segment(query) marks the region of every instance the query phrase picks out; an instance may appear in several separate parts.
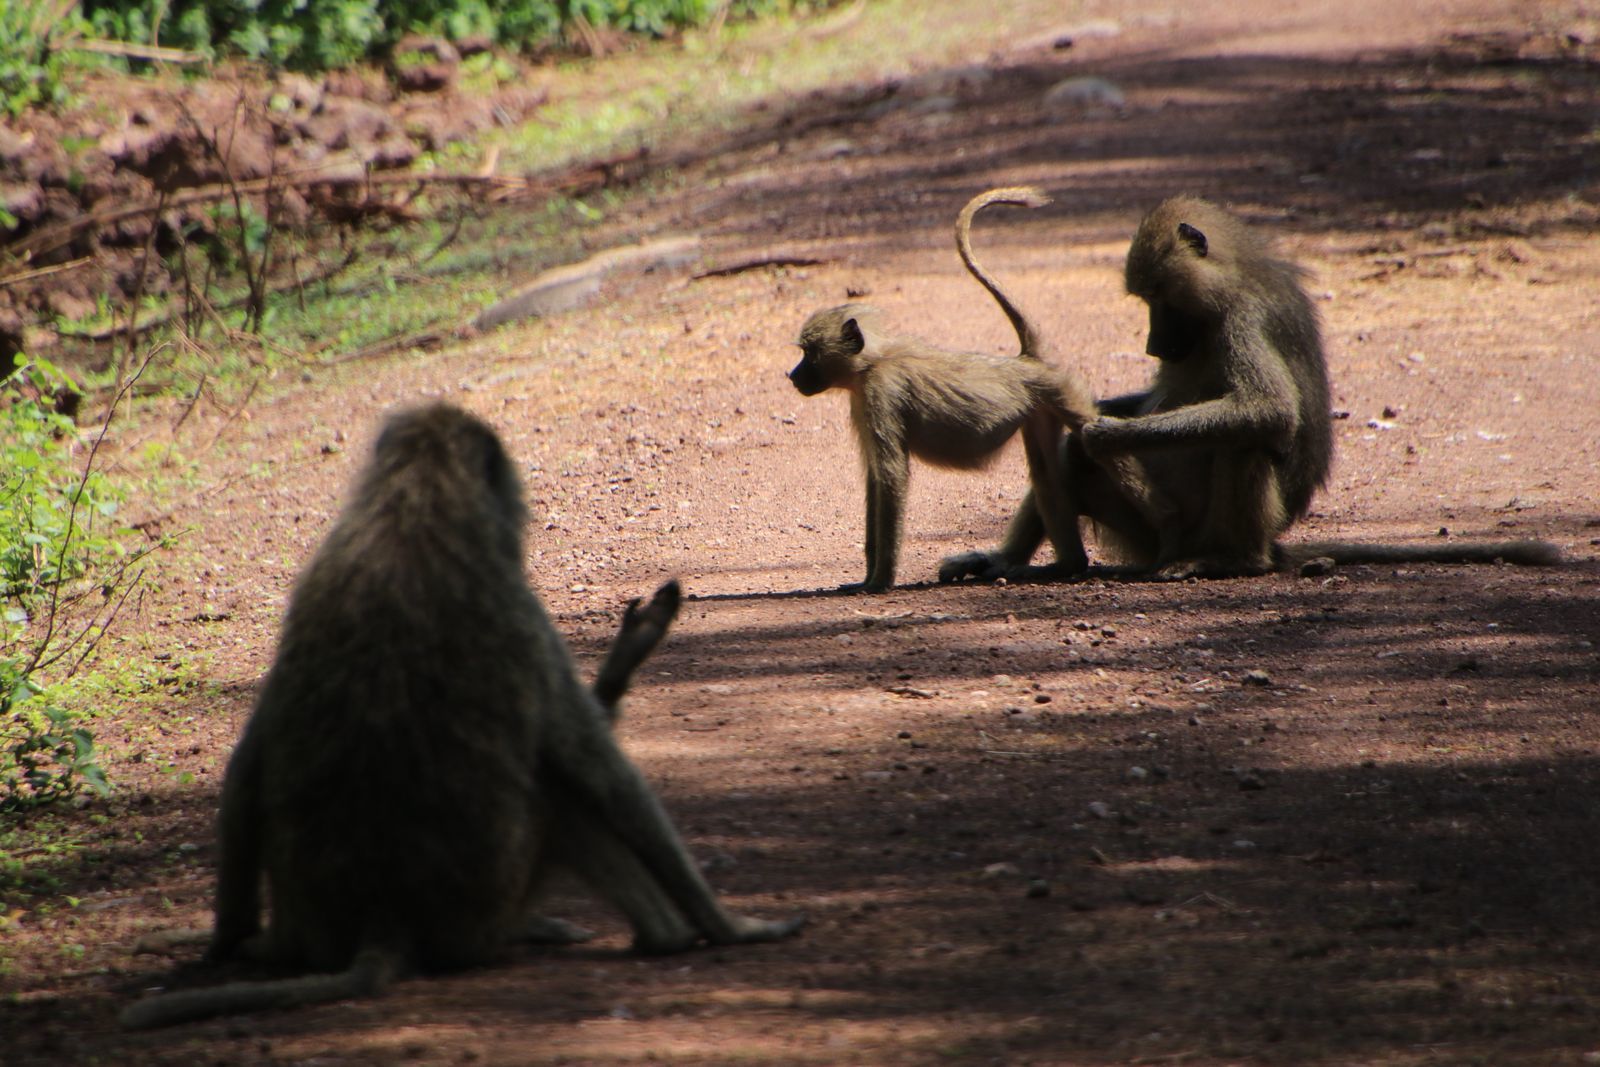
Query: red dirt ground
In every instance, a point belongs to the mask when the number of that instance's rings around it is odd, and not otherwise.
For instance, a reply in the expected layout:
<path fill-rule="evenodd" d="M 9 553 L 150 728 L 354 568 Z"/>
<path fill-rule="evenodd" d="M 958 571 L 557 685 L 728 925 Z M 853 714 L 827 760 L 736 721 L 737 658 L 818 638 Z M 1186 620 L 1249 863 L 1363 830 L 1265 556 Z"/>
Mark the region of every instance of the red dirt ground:
<path fill-rule="evenodd" d="M 101 724 L 120 793 L 50 817 L 82 850 L 28 863 L 59 886 L 6 910 L 0 1056 L 6 1063 L 427 1064 L 1592 1064 L 1600 1061 L 1600 727 L 1600 389 L 1599 58 L 1593 5 L 1500 2 L 1159 5 L 1132 0 L 1073 13 L 1115 19 L 1121 31 L 1053 51 L 1045 23 L 940 92 L 907 89 L 872 111 L 861 93 L 803 101 L 607 222 L 607 240 L 696 232 L 718 252 L 802 251 L 828 264 L 699 280 L 662 273 L 608 292 L 605 304 L 431 353 L 316 370 L 257 401 L 208 451 L 223 415 L 200 409 L 176 432 L 201 486 L 162 520 L 167 530 L 191 528 L 120 640 L 122 654 L 160 661 L 150 703 Z M 384 410 L 441 396 L 490 418 L 522 465 L 536 517 L 529 570 L 588 670 L 628 599 L 677 574 L 694 597 L 631 699 L 621 734 L 730 903 L 752 913 L 810 915 L 794 942 L 657 959 L 629 957 L 622 924 L 573 891 L 549 909 L 605 931 L 592 947 L 524 953 L 501 969 L 402 983 L 381 998 L 128 1036 L 115 1031 L 115 1010 L 147 989 L 225 975 L 128 950 L 142 933 L 208 922 L 216 786 L 273 642 L 289 582 L 327 526 Z M 949 247 L 953 215 L 974 191 L 1026 180 L 1055 193 L 1053 207 L 984 218 L 981 254 L 1106 392 L 1144 380 L 1141 306 L 1120 293 L 1120 260 L 1139 213 L 1173 191 L 1228 201 L 1313 271 L 1339 409 L 1336 474 L 1296 537 L 1393 540 L 1543 536 L 1568 554 L 1562 567 L 1348 567 L 1326 577 L 1008 587 L 930 584 L 941 555 L 995 542 L 1026 481 L 1016 455 L 985 476 L 915 471 L 899 590 L 871 598 L 829 593 L 862 575 L 860 482 L 841 398 L 801 399 L 783 378 L 803 316 L 858 290 L 916 331 L 1002 352 L 1008 329 Z M 1120 111 L 1050 110 L 1044 91 L 1077 74 L 1107 78 L 1127 97 Z M 176 416 L 153 410 L 114 442 L 124 455 L 172 438 Z"/>

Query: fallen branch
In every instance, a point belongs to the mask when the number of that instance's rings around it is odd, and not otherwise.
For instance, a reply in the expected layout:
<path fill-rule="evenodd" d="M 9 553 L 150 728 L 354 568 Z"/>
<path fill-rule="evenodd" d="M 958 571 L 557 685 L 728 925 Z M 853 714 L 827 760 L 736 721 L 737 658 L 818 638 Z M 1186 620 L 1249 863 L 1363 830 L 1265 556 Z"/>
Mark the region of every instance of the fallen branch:
<path fill-rule="evenodd" d="M 71 270 L 90 263 L 94 257 L 82 257 L 71 261 L 25 271 L 0 280 L 0 288 L 28 281 Z"/>
<path fill-rule="evenodd" d="M 126 58 L 182 64 L 204 63 L 205 57 L 199 53 L 163 46 L 95 39 L 77 39 L 65 42 L 59 46 L 62 51 L 80 51 Z"/>
<path fill-rule="evenodd" d="M 691 276 L 695 280 L 732 275 L 762 268 L 775 267 L 817 266 L 831 261 L 827 259 L 809 256 L 778 254 L 762 254 L 750 258 L 712 267 Z"/>

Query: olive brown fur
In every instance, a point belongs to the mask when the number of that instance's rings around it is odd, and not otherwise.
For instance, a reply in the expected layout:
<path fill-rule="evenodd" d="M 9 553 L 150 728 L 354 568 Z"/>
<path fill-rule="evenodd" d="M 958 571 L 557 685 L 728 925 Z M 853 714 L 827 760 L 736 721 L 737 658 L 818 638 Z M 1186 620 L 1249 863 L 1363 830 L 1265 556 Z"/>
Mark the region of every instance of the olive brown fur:
<path fill-rule="evenodd" d="M 971 274 L 989 291 L 1013 325 L 1021 349 L 1015 357 L 954 350 L 890 331 L 878 309 L 855 302 L 815 312 L 804 324 L 797 340 L 803 356 L 788 376 L 801 395 L 812 396 L 833 388 L 847 391 L 866 482 L 866 577 L 862 583 L 843 587 L 876 593 L 894 585 L 911 457 L 945 468 L 977 471 L 990 465 L 1010 439 L 1021 431 L 1043 537 L 1082 548 L 1072 517 L 1061 496 L 1060 443 L 1062 430 L 1098 417 L 1092 394 L 1074 373 L 1049 363 L 1043 336 L 971 254 L 970 229 L 975 214 L 992 203 L 1039 207 L 1049 200 L 1035 188 L 1015 187 L 990 190 L 972 199 L 960 213 L 955 229 L 958 252 Z"/>
<path fill-rule="evenodd" d="M 1335 542 L 1284 544 L 1278 538 L 1303 515 L 1328 476 L 1333 450 L 1330 392 L 1318 314 L 1304 290 L 1302 268 L 1277 256 L 1258 232 L 1215 203 L 1178 196 L 1159 204 L 1139 225 L 1125 262 L 1126 290 L 1144 301 L 1150 314 L 1146 352 L 1160 361 L 1148 389 L 1099 402 L 1100 415 L 1062 441 L 1063 495 L 1074 515 L 1091 521 L 1098 539 L 1134 570 L 1166 577 L 1247 575 L 1292 568 L 1319 557 L 1338 563 L 1491 561 L 1547 565 L 1560 559 L 1554 546 L 1538 541 L 1402 546 Z M 1034 576 L 1029 561 L 1045 537 L 1046 525 L 1031 497 L 1018 508 L 999 550 L 955 555 L 941 564 L 940 580 Z M 1131 485 L 1121 475 L 1131 461 L 1141 474 Z M 1065 553 L 1052 531 L 1058 566 Z"/>
<path fill-rule="evenodd" d="M 618 643 L 627 647 L 600 671 L 611 707 L 578 681 L 569 654 L 523 574 L 524 507 L 519 481 L 499 440 L 485 422 L 441 403 L 402 413 L 388 420 L 351 500 L 295 586 L 272 669 L 226 771 L 219 824 L 220 853 L 210 960 L 253 959 L 302 976 L 172 992 L 132 1003 L 121 1015 L 125 1027 L 157 1026 L 228 1013 L 319 1002 L 375 992 L 399 975 L 489 963 L 520 940 L 569 939 L 583 932 L 531 913 L 539 889 L 552 870 L 570 869 L 629 918 L 638 950 L 653 952 L 779 939 L 796 931 L 799 919 L 766 921 L 729 914 L 715 898 L 644 778 L 617 746 L 610 724 L 633 669 L 664 632 L 678 601 L 675 585 L 625 619 Z M 263 880 L 270 894 L 270 916 L 263 929 Z"/>

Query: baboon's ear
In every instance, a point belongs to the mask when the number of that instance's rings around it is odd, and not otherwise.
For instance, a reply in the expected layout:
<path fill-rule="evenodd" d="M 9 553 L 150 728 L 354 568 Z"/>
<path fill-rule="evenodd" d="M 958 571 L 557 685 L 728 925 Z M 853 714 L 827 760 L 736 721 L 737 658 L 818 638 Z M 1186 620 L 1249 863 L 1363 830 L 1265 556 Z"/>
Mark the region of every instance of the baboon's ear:
<path fill-rule="evenodd" d="M 852 317 L 844 321 L 840 329 L 841 337 L 850 348 L 850 356 L 860 353 L 865 348 L 865 338 L 856 319 Z"/>
<path fill-rule="evenodd" d="M 1208 242 L 1204 233 L 1186 222 L 1180 222 L 1177 228 L 1177 232 L 1182 240 L 1191 247 L 1198 256 L 1204 258 L 1208 252 Z"/>

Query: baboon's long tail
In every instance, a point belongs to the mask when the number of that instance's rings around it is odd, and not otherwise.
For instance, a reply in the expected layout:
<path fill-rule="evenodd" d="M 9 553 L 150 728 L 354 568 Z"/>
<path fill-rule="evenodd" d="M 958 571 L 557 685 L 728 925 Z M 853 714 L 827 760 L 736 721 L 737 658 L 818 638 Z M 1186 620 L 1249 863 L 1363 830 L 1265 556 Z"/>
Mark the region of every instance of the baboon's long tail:
<path fill-rule="evenodd" d="M 617 635 L 593 683 L 592 691 L 614 724 L 619 714 L 621 700 L 630 686 L 633 674 L 663 638 L 679 610 L 681 598 L 681 586 L 675 578 L 661 585 L 648 603 L 636 598 L 628 605 Z"/>
<path fill-rule="evenodd" d="M 1560 550 L 1553 544 L 1537 539 L 1493 542 L 1400 545 L 1376 543 L 1342 542 L 1314 542 L 1280 543 L 1274 546 L 1274 560 L 1280 569 L 1295 567 L 1318 557 L 1330 558 L 1339 564 L 1470 563 L 1490 563 L 1498 561 L 1527 566 L 1548 566 L 1562 562 Z"/>
<path fill-rule="evenodd" d="M 1006 295 L 992 276 L 977 261 L 971 248 L 970 229 L 975 215 L 985 207 L 996 203 L 1030 207 L 1042 207 L 1050 202 L 1050 198 L 1037 188 L 1026 186 L 996 188 L 977 195 L 963 208 L 956 223 L 955 234 L 959 254 L 968 271 L 989 291 L 1013 325 L 1024 356 L 1037 358 L 1041 339 L 1031 324 Z"/>
<path fill-rule="evenodd" d="M 184 990 L 143 999 L 125 1008 L 118 1019 L 126 1029 L 155 1028 L 214 1017 L 276 1008 L 282 1009 L 373 995 L 381 991 L 399 974 L 401 961 L 399 954 L 389 949 L 366 949 L 359 953 L 350 968 L 342 972 L 265 981 L 233 983 L 208 989 Z"/>

